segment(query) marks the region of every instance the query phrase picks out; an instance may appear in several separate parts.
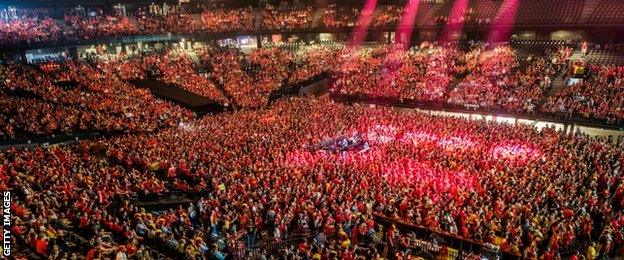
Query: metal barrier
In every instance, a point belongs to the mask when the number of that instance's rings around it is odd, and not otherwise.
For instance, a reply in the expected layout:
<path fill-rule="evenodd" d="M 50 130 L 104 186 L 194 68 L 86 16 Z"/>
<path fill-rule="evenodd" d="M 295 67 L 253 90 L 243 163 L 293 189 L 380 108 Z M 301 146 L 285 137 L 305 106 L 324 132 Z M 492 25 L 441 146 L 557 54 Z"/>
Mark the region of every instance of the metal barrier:
<path fill-rule="evenodd" d="M 434 231 L 424 227 L 415 225 L 401 221 L 393 220 L 380 214 L 373 214 L 375 221 L 386 226 L 393 224 L 404 233 L 408 233 L 412 239 L 424 241 L 424 243 L 415 244 L 419 248 L 423 248 L 427 252 L 437 252 L 437 255 L 440 255 L 448 257 L 458 257 L 462 254 L 468 254 L 487 255 L 489 259 L 520 259 L 520 256 L 510 252 L 502 251 L 489 245 L 484 244 L 478 241 L 463 238 L 447 233 Z M 427 241 L 436 241 L 434 242 L 429 242 L 435 245 L 427 245 Z M 450 249 L 455 249 L 459 252 L 452 253 Z M 446 248 L 446 251 L 441 252 L 440 248 Z"/>

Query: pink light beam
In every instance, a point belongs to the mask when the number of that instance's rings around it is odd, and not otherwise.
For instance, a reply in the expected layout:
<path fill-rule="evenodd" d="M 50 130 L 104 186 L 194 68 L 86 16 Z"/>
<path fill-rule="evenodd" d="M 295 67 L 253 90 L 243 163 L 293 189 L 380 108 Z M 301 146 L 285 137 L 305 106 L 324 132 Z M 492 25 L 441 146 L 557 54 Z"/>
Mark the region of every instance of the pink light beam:
<path fill-rule="evenodd" d="M 367 0 L 361 12 L 353 32 L 351 36 L 349 45 L 352 47 L 360 46 L 363 42 L 367 34 L 369 26 L 372 21 L 373 17 L 377 4 L 377 0 Z"/>
<path fill-rule="evenodd" d="M 406 9 L 405 13 L 401 19 L 400 23 L 396 30 L 395 35 L 395 39 L 397 44 L 403 44 L 403 49 L 406 49 L 410 42 L 414 27 L 416 15 L 418 11 L 420 0 L 409 0 Z"/>
<path fill-rule="evenodd" d="M 469 0 L 456 0 L 449 14 L 447 22 L 444 29 L 441 34 L 439 40 L 440 44 L 444 44 L 448 42 L 451 38 L 451 36 L 462 32 L 463 30 L 465 15 L 468 6 Z"/>
<path fill-rule="evenodd" d="M 515 22 L 517 10 L 520 4 L 520 0 L 505 0 L 501 5 L 497 14 L 493 22 L 488 35 L 487 42 L 491 47 L 493 44 L 508 41 L 513 29 Z"/>

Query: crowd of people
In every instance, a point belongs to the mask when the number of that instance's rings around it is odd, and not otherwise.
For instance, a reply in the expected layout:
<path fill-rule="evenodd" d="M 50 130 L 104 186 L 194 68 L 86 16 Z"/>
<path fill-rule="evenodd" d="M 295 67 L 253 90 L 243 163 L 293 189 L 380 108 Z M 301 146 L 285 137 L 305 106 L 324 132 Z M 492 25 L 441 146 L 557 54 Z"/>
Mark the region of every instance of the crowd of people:
<path fill-rule="evenodd" d="M 596 118 L 605 119 L 609 122 L 616 123 L 624 119 L 624 67 L 620 66 L 600 65 L 594 65 L 590 69 L 594 78 L 564 87 L 560 90 L 549 97 L 541 109 L 543 112 L 550 113 L 561 114 L 570 117 L 575 117 Z"/>
<path fill-rule="evenodd" d="M 340 95 L 359 96 L 366 98 L 392 98 L 402 100 L 437 101 L 443 100 L 446 89 L 452 79 L 452 57 L 458 51 L 452 47 L 436 47 L 432 46 L 424 47 L 418 50 L 404 50 L 402 46 L 383 46 L 368 50 L 355 50 L 342 56 L 334 73 L 335 81 L 333 87 L 333 92 Z"/>
<path fill-rule="evenodd" d="M 147 90 L 134 87 L 121 79 L 113 69 L 102 64 L 98 66 L 101 70 L 89 64 L 67 61 L 62 63 L 45 63 L 36 68 L 19 65 L 9 65 L 0 85 L 2 104 L 2 140 L 23 139 L 30 137 L 45 137 L 56 134 L 65 134 L 91 132 L 112 133 L 124 133 L 151 132 L 163 127 L 177 125 L 178 121 L 193 117 L 190 112 L 155 97 Z"/>
<path fill-rule="evenodd" d="M 168 51 L 163 54 L 150 54 L 142 57 L 143 65 L 153 76 L 155 76 L 165 83 L 172 84 L 183 89 L 212 100 L 222 104 L 228 103 L 227 98 L 207 76 L 198 74 L 196 69 L 196 65 L 185 51 Z"/>
<path fill-rule="evenodd" d="M 291 52 L 283 50 L 277 47 L 265 49 L 259 49 L 246 56 L 240 50 L 227 47 L 221 48 L 210 48 L 202 50 L 199 55 L 201 60 L 207 67 L 211 68 L 212 77 L 222 84 L 226 92 L 231 95 L 233 99 L 233 103 L 242 108 L 256 108 L 268 105 L 270 95 L 275 91 L 281 89 L 290 76 L 290 67 L 294 60 L 294 56 Z"/>
<path fill-rule="evenodd" d="M 295 58 L 296 63 L 288 80 L 288 84 L 293 85 L 299 84 L 308 80 L 310 80 L 317 76 L 328 72 L 339 64 L 338 54 L 345 48 L 342 44 L 327 44 L 325 45 L 315 45 L 308 47 L 303 51 L 297 54 Z"/>
<path fill-rule="evenodd" d="M 53 222 L 73 223 L 67 232 L 91 232 L 97 238 L 88 252 L 101 257 L 134 253 L 147 241 L 155 241 L 160 249 L 169 248 L 192 259 L 229 256 L 246 259 L 254 247 L 267 241 L 284 241 L 295 234 L 308 234 L 305 243 L 280 251 L 279 255 L 295 254 L 304 257 L 374 257 L 382 255 L 372 243 L 379 229 L 374 216 L 381 215 L 432 230 L 499 246 L 502 250 L 528 258 L 585 256 L 589 259 L 622 255 L 624 191 L 622 147 L 580 135 L 569 135 L 547 128 L 539 132 L 529 126 L 510 125 L 448 117 L 439 117 L 389 108 L 364 108 L 305 98 L 278 101 L 271 108 L 214 115 L 190 121 L 185 128 L 174 127 L 151 134 L 136 134 L 83 142 L 70 146 L 18 150 L 11 149 L 0 152 L 0 186 L 18 193 L 13 216 L 16 229 L 27 230 L 25 237 L 54 241 Z M 139 194 L 164 194 L 176 190 L 206 191 L 198 201 L 163 212 L 154 212 L 132 205 L 127 198 Z M 366 142 L 366 149 L 334 151 L 310 149 L 335 137 L 355 135 Z M 380 232 L 391 256 L 404 250 L 398 243 L 399 230 L 391 227 Z"/>
<path fill-rule="evenodd" d="M 469 24 L 488 25 L 492 23 L 494 17 L 484 17 L 480 16 L 474 8 L 471 7 L 466 9 L 463 13 L 455 17 L 449 17 L 449 14 L 441 14 L 436 16 L 432 22 L 442 25 L 458 25 Z"/>
<path fill-rule="evenodd" d="M 10 14 L 6 14 L 7 19 L 0 19 L 0 46 L 11 45 L 26 44 L 40 42 L 54 42 L 58 40 L 61 34 L 61 29 L 55 21 L 49 17 L 49 10 L 43 8 L 41 9 L 19 9 Z"/>
<path fill-rule="evenodd" d="M 126 36 L 138 34 L 139 30 L 133 22 L 126 16 L 104 14 L 104 11 L 100 11 L 94 16 L 92 16 L 74 12 L 69 12 L 64 15 L 64 20 L 69 28 L 63 31 L 63 38 L 72 39 L 91 39 Z"/>
<path fill-rule="evenodd" d="M 248 32 L 256 30 L 255 11 L 250 7 L 246 8 L 234 9 L 217 8 L 219 9 L 206 9 L 201 15 L 203 25 L 203 29 L 209 32 L 215 32 L 219 33 L 226 32 Z"/>
<path fill-rule="evenodd" d="M 309 6 L 298 8 L 290 6 L 285 3 L 279 6 L 274 6 L 268 5 L 263 8 L 261 12 L 262 21 L 261 25 L 263 29 L 272 30 L 284 30 L 307 29 L 312 27 L 312 19 L 314 18 L 315 10 L 312 6 Z"/>
<path fill-rule="evenodd" d="M 449 106 L 490 111 L 500 111 L 530 114 L 544 112 L 557 116 L 575 116 L 608 119 L 614 122 L 621 117 L 621 68 L 607 65 L 604 69 L 594 68 L 595 79 L 563 90 L 550 97 L 545 97 L 552 85 L 553 79 L 563 73 L 570 59 L 572 48 L 564 45 L 545 50 L 544 54 L 524 54 L 520 59 L 514 46 L 506 45 L 490 48 L 481 43 L 474 43 L 467 46 L 460 46 L 456 44 L 439 45 L 424 43 L 408 50 L 399 45 L 382 45 L 372 48 L 349 49 L 341 53 L 338 64 L 332 71 L 333 82 L 332 91 L 335 95 L 365 99 L 381 100 L 385 102 L 414 102 L 425 104 Z M 577 90 L 585 85 L 586 93 Z M 546 105 L 540 107 L 547 98 Z"/>
<path fill-rule="evenodd" d="M 65 53 L 57 60 L 33 64 L 0 64 L 0 143 L 29 143 L 25 147 L 0 149 L 0 191 L 12 191 L 11 219 L 12 247 L 50 259 L 154 259 L 160 254 L 189 259 L 409 259 L 410 245 L 401 242 L 409 230 L 394 224 L 410 225 L 427 234 L 439 234 L 527 259 L 608 259 L 624 255 L 624 140 L 616 142 L 553 129 L 432 115 L 404 109 L 343 104 L 307 96 L 270 100 L 276 92 L 329 74 L 332 96 L 378 99 L 391 103 L 415 102 L 473 109 L 598 119 L 620 126 L 624 119 L 624 66 L 593 64 L 587 78 L 548 94 L 554 80 L 569 63 L 573 48 L 558 45 L 542 54 L 525 56 L 512 45 L 491 46 L 481 43 L 439 45 L 427 42 L 412 48 L 400 44 L 353 47 L 340 44 L 306 46 L 296 52 L 275 46 L 244 52 L 237 47 L 211 46 L 187 50 L 109 55 L 101 48 L 81 62 L 71 59 Z M 313 28 L 314 7 L 268 6 L 259 10 L 215 8 L 203 10 L 200 22 L 184 7 L 140 9 L 134 16 L 69 12 L 64 15 L 65 26 L 59 26 L 46 9 L 20 10 L 0 17 L 0 46 L 74 39 L 90 39 L 145 34 L 243 31 L 256 29 L 256 20 L 266 30 L 293 30 Z M 149 90 L 136 87 L 130 82 L 153 77 L 169 85 L 234 108 L 230 111 L 199 117 L 189 110 L 155 97 Z M 353 27 L 357 22 L 359 9 L 331 5 L 320 15 L 319 26 L 330 28 Z M 370 26 L 395 26 L 406 11 L 395 5 L 376 9 Z M 31 145 L 32 138 L 82 134 L 98 134 L 88 139 L 60 145 Z M 440 24 L 478 22 L 476 12 L 469 8 L 465 15 L 451 19 L 443 15 L 435 18 Z M 168 205 L 140 205 L 146 200 L 171 199 Z M 604 45 L 605 50 L 624 50 L 624 45 Z"/>
<path fill-rule="evenodd" d="M 175 5 L 165 9 L 159 7 L 143 8 L 138 10 L 135 16 L 140 29 L 141 33 L 146 34 L 182 33 L 184 34 L 189 33 L 194 33 L 200 28 L 199 21 L 195 21 L 192 15 L 184 6 L 179 5 Z"/>
<path fill-rule="evenodd" d="M 375 27 L 392 26 L 396 26 L 405 13 L 405 7 L 393 6 L 385 6 L 377 9 L 372 21 L 371 26 Z"/>
<path fill-rule="evenodd" d="M 320 26 L 327 28 L 337 28 L 354 27 L 356 24 L 361 11 L 358 8 L 346 6 L 337 6 L 333 4 L 324 9 L 320 22 Z"/>
<path fill-rule="evenodd" d="M 527 65 L 523 70 L 518 68 L 519 62 L 514 50 L 508 46 L 494 48 L 491 52 L 485 52 L 481 49 L 477 49 L 468 54 L 466 63 L 470 72 L 449 94 L 448 103 L 471 108 L 482 108 L 501 111 L 522 112 L 532 113 L 543 98 L 545 91 L 549 88 L 556 70 L 550 59 L 539 57 L 526 61 Z"/>
<path fill-rule="evenodd" d="M 514 48 L 505 45 L 489 49 L 478 43 L 467 48 L 452 44 L 441 46 L 425 43 L 409 50 L 399 45 L 381 45 L 371 48 L 348 48 L 341 44 L 313 45 L 295 53 L 278 47 L 256 50 L 247 55 L 235 48 L 208 48 L 196 50 L 202 64 L 195 64 L 187 51 L 167 51 L 163 53 L 146 53 L 131 58 L 121 55 L 97 60 L 97 68 L 67 60 L 40 64 L 39 71 L 12 66 L 5 68 L 5 89 L 14 92 L 3 96 L 5 102 L 15 101 L 14 105 L 4 107 L 5 112 L 31 104 L 42 109 L 28 111 L 34 114 L 3 123 L 7 130 L 3 139 L 11 139 L 17 129 L 40 136 L 93 129 L 106 132 L 125 131 L 142 128 L 155 129 L 154 125 L 145 128 L 146 121 L 136 120 L 140 116 L 160 115 L 142 103 L 144 92 L 137 92 L 135 103 L 129 106 L 121 93 L 138 91 L 124 81 L 154 77 L 165 83 L 191 92 L 225 105 L 230 103 L 242 108 L 255 108 L 267 106 L 271 95 L 290 86 L 295 86 L 321 75 L 329 75 L 333 80 L 331 92 L 335 95 L 380 100 L 387 102 L 416 102 L 423 104 L 450 106 L 490 111 L 502 111 L 520 113 L 540 113 L 555 116 L 597 118 L 616 125 L 622 120 L 622 68 L 614 66 L 593 66 L 591 79 L 564 88 L 547 97 L 553 79 L 567 64 L 572 51 L 571 47 L 559 47 L 544 54 L 520 58 Z M 55 86 L 57 82 L 77 82 L 92 91 L 100 92 L 105 88 L 121 86 L 116 97 L 93 95 L 82 90 Z M 28 122 L 36 118 L 50 118 L 53 113 L 67 115 L 67 124 L 61 126 L 53 124 Z M 51 106 L 50 102 L 63 106 L 77 106 L 78 110 L 71 112 L 65 108 L 43 109 Z M 15 96 L 15 90 L 32 94 L 44 101 L 34 100 L 29 96 Z M 81 122 L 81 118 L 96 118 L 92 126 Z M 122 117 L 140 124 L 126 123 L 116 117 Z M 95 82 L 88 82 L 89 77 L 100 78 Z M 199 73 L 201 67 L 206 67 L 206 73 Z M 141 111 L 149 111 L 148 115 L 141 115 Z"/>

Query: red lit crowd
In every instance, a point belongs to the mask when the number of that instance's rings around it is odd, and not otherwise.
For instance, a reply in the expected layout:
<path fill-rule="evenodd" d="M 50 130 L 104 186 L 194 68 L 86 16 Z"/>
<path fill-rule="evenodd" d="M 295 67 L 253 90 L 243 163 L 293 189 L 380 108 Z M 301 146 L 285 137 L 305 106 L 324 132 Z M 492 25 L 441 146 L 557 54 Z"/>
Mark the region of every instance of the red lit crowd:
<path fill-rule="evenodd" d="M 312 46 L 297 54 L 296 63 L 288 80 L 288 84 L 298 84 L 314 78 L 319 75 L 328 72 L 330 68 L 336 67 L 339 63 L 338 54 L 345 47 L 339 43 L 334 45 L 324 45 Z"/>
<path fill-rule="evenodd" d="M 26 43 L 45 42 L 53 42 L 58 40 L 61 34 L 61 30 L 57 23 L 52 19 L 48 17 L 48 9 L 19 9 L 14 13 L 6 14 L 8 19 L 0 19 L 0 45 L 14 45 Z"/>
<path fill-rule="evenodd" d="M 469 53 L 466 57 L 466 66 L 471 73 L 459 83 L 449 94 L 449 103 L 467 107 L 519 112 L 533 112 L 543 97 L 544 91 L 549 88 L 555 73 L 554 65 L 550 63 L 550 59 L 538 58 L 527 62 L 526 68 L 522 69 L 517 68 L 519 64 L 515 52 L 512 48 L 507 46 L 494 48 L 491 52 L 485 52 L 481 49 L 477 49 Z"/>
<path fill-rule="evenodd" d="M 334 75 L 336 79 L 333 91 L 338 94 L 378 98 L 385 98 L 389 97 L 408 100 L 435 101 L 442 100 L 447 87 L 452 79 L 452 56 L 458 53 L 456 49 L 439 47 L 425 48 L 418 51 L 410 51 L 394 46 L 382 46 L 378 48 L 367 50 L 354 50 L 349 53 L 344 53 Z"/>
<path fill-rule="evenodd" d="M 324 8 L 317 23 L 312 21 L 318 9 L 311 6 L 296 7 L 283 3 L 277 6 L 268 5 L 257 11 L 250 7 L 242 8 L 232 8 L 218 7 L 206 8 L 195 17 L 185 5 L 171 5 L 166 8 L 156 5 L 141 7 L 131 13 L 125 15 L 119 12 L 106 12 L 101 9 L 87 12 L 83 9 L 79 11 L 73 10 L 64 14 L 62 21 L 56 21 L 49 15 L 49 9 L 17 9 L 11 13 L 6 15 L 7 20 L 0 18 L 0 45 L 12 45 L 48 42 L 56 42 L 60 40 L 84 40 L 144 34 L 157 34 L 176 33 L 187 34 L 199 32 L 221 33 L 228 32 L 254 31 L 258 29 L 256 19 L 260 21 L 259 27 L 266 30 L 286 30 L 309 29 L 314 27 L 333 28 L 353 27 L 357 22 L 360 10 L 357 8 L 332 5 Z M 397 24 L 401 16 L 405 12 L 405 8 L 394 6 L 381 6 L 373 14 L 371 26 L 393 26 Z"/>
<path fill-rule="evenodd" d="M 339 65 L 332 68 L 332 75 L 335 79 L 332 90 L 335 95 L 353 97 L 364 99 L 380 99 L 386 102 L 435 102 L 439 104 L 490 111 L 503 111 L 521 113 L 544 113 L 558 116 L 602 119 L 615 125 L 623 119 L 622 104 L 623 93 L 622 88 L 622 67 L 606 65 L 594 65 L 591 69 L 593 73 L 591 79 L 556 91 L 550 96 L 546 95 L 552 85 L 553 80 L 567 64 L 572 52 L 570 47 L 558 47 L 548 52 L 544 57 L 531 55 L 522 59 L 518 58 L 515 50 L 509 46 L 502 46 L 490 49 L 478 44 L 465 51 L 451 45 L 443 46 L 425 44 L 416 49 L 404 50 L 400 47 L 383 45 L 375 48 L 347 49 L 339 53 Z M 450 85 L 456 79 L 456 84 Z"/>
<path fill-rule="evenodd" d="M 277 48 L 261 49 L 254 51 L 248 56 L 243 55 L 239 50 L 230 48 L 212 48 L 201 51 L 199 56 L 203 63 L 212 68 L 212 76 L 223 85 L 225 91 L 232 95 L 233 103 L 243 108 L 252 108 L 263 107 L 267 105 L 271 93 L 284 87 L 286 82 L 290 76 L 290 66 L 294 59 L 293 53 Z"/>
<path fill-rule="evenodd" d="M 464 13 L 459 15 L 458 17 L 450 17 L 446 14 L 442 14 L 435 17 L 434 19 L 436 23 L 446 25 L 455 25 L 459 24 L 459 25 L 472 23 L 473 24 L 475 23 L 479 25 L 486 25 L 491 23 L 494 17 L 492 15 L 484 17 L 477 12 L 473 7 L 469 7 L 471 8 L 466 9 Z"/>
<path fill-rule="evenodd" d="M 0 85 L 2 106 L 1 110 L 0 139 L 21 139 L 27 136 L 43 137 L 58 134 L 58 135 L 84 132 L 125 133 L 152 132 L 162 127 L 177 125 L 178 121 L 192 117 L 190 112 L 179 108 L 167 102 L 157 99 L 146 90 L 137 88 L 121 80 L 112 69 L 102 65 L 100 70 L 90 65 L 68 61 L 60 64 L 56 63 L 43 64 L 38 68 L 15 65 L 10 65 L 6 70 L 3 81 Z"/>
<path fill-rule="evenodd" d="M 63 38 L 91 39 L 113 37 L 118 37 L 137 34 L 139 29 L 127 16 L 119 16 L 107 15 L 100 11 L 95 16 L 91 17 L 73 12 L 66 13 L 64 16 L 64 20 L 68 26 L 68 30 L 64 30 Z"/>
<path fill-rule="evenodd" d="M 143 64 L 147 70 L 158 77 L 162 81 L 169 84 L 173 84 L 183 89 L 218 102 L 223 104 L 227 103 L 227 99 L 214 83 L 205 76 L 197 74 L 196 65 L 184 51 L 169 51 L 162 55 L 158 54 L 142 56 Z"/>
<path fill-rule="evenodd" d="M 92 234 L 94 238 L 81 253 L 88 259 L 120 257 L 145 257 L 149 249 L 144 246 L 149 240 L 161 250 L 171 250 L 192 259 L 217 258 L 251 259 L 247 250 L 267 241 L 282 241 L 295 234 L 310 234 L 305 243 L 285 248 L 277 255 L 317 259 L 337 257 L 341 259 L 377 258 L 383 254 L 373 244 L 379 232 L 388 246 L 387 254 L 401 256 L 404 249 L 399 242 L 399 231 L 391 227 L 381 230 L 373 216 L 377 214 L 437 231 L 492 244 L 528 259 L 582 258 L 593 259 L 622 255 L 624 215 L 623 149 L 613 144 L 582 136 L 568 135 L 547 128 L 539 132 L 528 126 L 516 126 L 448 117 L 438 117 L 387 108 L 366 108 L 336 104 L 318 100 L 297 98 L 278 102 L 269 109 L 245 110 L 188 121 L 187 126 L 165 129 L 153 134 L 137 134 L 79 143 L 71 146 L 27 149 L 11 149 L 0 152 L 0 186 L 3 190 L 12 189 L 19 199 L 14 200 L 13 231 L 39 254 L 67 259 L 70 253 L 63 241 L 71 233 Z M 132 205 L 127 199 L 136 195 L 163 194 L 174 191 L 204 192 L 199 201 L 163 212 L 154 212 Z M 366 150 L 337 152 L 309 149 L 330 138 L 359 134 L 369 145 Z"/>
<path fill-rule="evenodd" d="M 201 15 L 203 27 L 207 32 L 215 32 L 219 33 L 224 32 L 230 32 L 234 31 L 237 32 L 252 31 L 256 28 L 255 23 L 255 19 L 256 19 L 254 11 L 251 7 L 246 8 L 236 9 L 226 9 L 222 8 L 205 10 Z"/>
<path fill-rule="evenodd" d="M 389 6 L 385 6 L 377 9 L 372 21 L 371 26 L 375 27 L 384 26 L 391 26 L 395 25 L 396 26 L 399 22 L 401 18 L 405 13 L 405 7 Z"/>
<path fill-rule="evenodd" d="M 327 28 L 337 28 L 352 27 L 356 25 L 359 15 L 361 11 L 357 8 L 352 7 L 338 6 L 332 4 L 325 9 L 322 15 L 320 22 L 321 26 Z"/>
<path fill-rule="evenodd" d="M 274 6 L 268 5 L 262 9 L 261 13 L 262 21 L 262 28 L 270 30 L 299 29 L 304 29 L 312 27 L 312 20 L 316 10 L 310 6 L 299 8 L 295 8 L 288 5 L 284 4 L 279 6 Z"/>
<path fill-rule="evenodd" d="M 424 45 L 407 51 L 400 47 L 383 45 L 375 48 L 350 49 L 339 45 L 312 46 L 296 54 L 276 47 L 258 50 L 246 55 L 234 48 L 210 48 L 197 51 L 201 65 L 192 61 L 188 53 L 181 51 L 169 51 L 157 54 L 146 54 L 137 58 L 113 57 L 97 60 L 97 67 L 70 61 L 53 62 L 41 64 L 35 69 L 12 65 L 4 68 L 3 105 L 2 139 L 9 140 L 27 134 L 42 136 L 92 131 L 105 132 L 126 132 L 151 131 L 162 125 L 173 125 L 175 120 L 160 124 L 150 124 L 145 118 L 159 118 L 170 105 L 165 103 L 155 111 L 142 103 L 155 98 L 143 90 L 139 90 L 124 81 L 147 78 L 149 74 L 164 82 L 223 104 L 233 104 L 241 108 L 267 107 L 270 95 L 291 85 L 296 85 L 328 72 L 333 78 L 332 94 L 371 99 L 381 99 L 388 102 L 430 102 L 473 109 L 527 113 L 539 113 L 562 117 L 604 119 L 607 123 L 618 124 L 624 117 L 623 111 L 622 67 L 594 65 L 591 80 L 564 87 L 546 96 L 555 74 L 569 59 L 571 48 L 560 47 L 543 57 L 518 58 L 515 50 L 507 46 L 487 50 L 479 45 L 464 52 L 455 46 Z M 64 82 L 77 83 L 80 88 L 65 87 Z M 206 67 L 208 74 L 198 74 L 198 66 Z M 179 112 L 175 112 L 176 116 L 165 116 L 170 119 L 179 118 Z M 58 117 L 66 118 L 66 122 L 55 122 Z M 129 92 L 137 99 L 125 99 Z M 110 92 L 107 88 L 115 88 L 117 92 Z M 24 111 L 14 115 L 10 111 Z M 90 82 L 91 77 L 99 80 Z"/>
<path fill-rule="evenodd" d="M 146 8 L 139 9 L 136 15 L 137 22 L 142 33 L 147 34 L 179 33 L 192 33 L 201 28 L 197 21 L 195 21 L 190 12 L 184 7 L 179 5 L 175 5 L 164 10 L 158 6 L 150 8 L 149 12 Z"/>
<path fill-rule="evenodd" d="M 620 66 L 605 66 L 595 65 L 590 68 L 594 75 L 593 79 L 568 86 L 555 93 L 548 98 L 541 110 L 548 113 L 556 113 L 568 116 L 578 116 L 590 118 L 603 118 L 609 121 L 615 122 L 624 118 L 624 67 Z"/>

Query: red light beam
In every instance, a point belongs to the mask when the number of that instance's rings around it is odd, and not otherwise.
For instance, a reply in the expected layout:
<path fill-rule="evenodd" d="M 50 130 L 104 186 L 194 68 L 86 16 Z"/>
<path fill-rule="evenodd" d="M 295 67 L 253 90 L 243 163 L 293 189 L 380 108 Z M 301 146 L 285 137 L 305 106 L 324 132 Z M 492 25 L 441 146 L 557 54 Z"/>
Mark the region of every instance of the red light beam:
<path fill-rule="evenodd" d="M 469 0 L 456 0 L 449 14 L 447 23 L 439 38 L 440 44 L 444 44 L 450 41 L 453 36 L 463 31 L 464 21 L 465 17 L 464 16 L 466 12 L 468 6 Z"/>
<path fill-rule="evenodd" d="M 372 21 L 373 17 L 377 4 L 377 0 L 367 0 L 361 12 L 353 32 L 350 38 L 349 46 L 354 47 L 360 46 L 363 42 L 367 34 L 368 29 Z"/>
<path fill-rule="evenodd" d="M 416 15 L 420 4 L 420 0 L 409 0 L 406 9 L 405 13 L 401 19 L 400 23 L 396 30 L 395 34 L 396 44 L 402 44 L 404 50 L 409 46 L 415 22 Z"/>
<path fill-rule="evenodd" d="M 504 42 L 508 41 L 513 29 L 515 22 L 517 10 L 519 6 L 520 2 L 519 0 L 505 0 L 501 5 L 497 14 L 493 22 L 488 35 L 487 42 L 490 46 L 497 43 Z"/>

